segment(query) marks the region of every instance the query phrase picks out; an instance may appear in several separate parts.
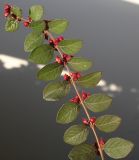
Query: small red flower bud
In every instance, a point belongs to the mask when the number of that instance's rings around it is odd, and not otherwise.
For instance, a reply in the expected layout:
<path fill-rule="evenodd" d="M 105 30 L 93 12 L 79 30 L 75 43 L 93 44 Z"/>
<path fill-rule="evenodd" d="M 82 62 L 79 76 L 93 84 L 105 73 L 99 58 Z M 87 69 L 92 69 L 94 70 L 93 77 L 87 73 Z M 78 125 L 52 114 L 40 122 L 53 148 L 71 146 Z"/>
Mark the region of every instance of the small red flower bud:
<path fill-rule="evenodd" d="M 59 42 L 63 40 L 65 39 L 63 38 L 65 37 L 61 36 L 59 37 L 58 38 Z"/>
<path fill-rule="evenodd" d="M 12 9 L 11 8 L 11 6 L 9 4 L 5 4 L 4 6 L 4 10 Z"/>
<path fill-rule="evenodd" d="M 69 101 L 74 103 L 74 98 L 70 99 L 71 100 Z"/>
<path fill-rule="evenodd" d="M 56 59 L 55 59 L 57 63 L 62 64 L 63 64 L 63 63 L 59 56 L 56 56 Z"/>
<path fill-rule="evenodd" d="M 102 149 L 104 147 L 105 141 L 103 138 L 100 138 L 99 141 L 99 143 Z"/>
<path fill-rule="evenodd" d="M 66 59 L 67 62 L 71 60 L 72 56 L 68 55 L 67 54 Z"/>
<path fill-rule="evenodd" d="M 79 80 L 77 79 L 81 77 L 80 73 L 76 72 L 78 73 L 71 73 L 71 75 L 74 81 Z"/>
<path fill-rule="evenodd" d="M 29 26 L 29 22 L 27 21 L 26 21 L 23 23 L 25 27 L 28 27 Z"/>
<path fill-rule="evenodd" d="M 4 14 L 5 17 L 8 17 L 10 13 L 6 12 Z"/>
<path fill-rule="evenodd" d="M 89 123 L 87 119 L 83 118 L 82 119 L 82 123 L 86 125 L 89 125 Z"/>
<path fill-rule="evenodd" d="M 71 77 L 72 77 L 74 81 L 78 80 L 77 73 L 71 73 Z"/>
<path fill-rule="evenodd" d="M 96 117 L 91 117 L 93 118 L 90 118 L 89 122 L 93 124 L 95 124 L 96 120 Z"/>
<path fill-rule="evenodd" d="M 79 77 L 80 79 L 81 75 L 78 71 L 76 74 L 78 79 Z"/>
<path fill-rule="evenodd" d="M 51 45 L 53 42 L 53 40 L 50 39 L 49 42 Z"/>
<path fill-rule="evenodd" d="M 66 58 L 67 56 L 64 52 L 63 54 L 63 58 Z"/>
<path fill-rule="evenodd" d="M 69 81 L 70 80 L 70 76 L 66 74 L 64 76 L 64 80 Z"/>
<path fill-rule="evenodd" d="M 58 44 L 58 40 L 56 38 L 54 42 L 53 40 L 53 43 L 56 47 Z"/>
<path fill-rule="evenodd" d="M 76 96 L 71 99 L 70 100 L 71 102 L 76 103 L 78 103 L 76 104 L 80 103 L 80 100 L 78 96 Z"/>
<path fill-rule="evenodd" d="M 83 91 L 82 94 L 82 98 L 84 101 L 87 97 L 87 93 Z"/>

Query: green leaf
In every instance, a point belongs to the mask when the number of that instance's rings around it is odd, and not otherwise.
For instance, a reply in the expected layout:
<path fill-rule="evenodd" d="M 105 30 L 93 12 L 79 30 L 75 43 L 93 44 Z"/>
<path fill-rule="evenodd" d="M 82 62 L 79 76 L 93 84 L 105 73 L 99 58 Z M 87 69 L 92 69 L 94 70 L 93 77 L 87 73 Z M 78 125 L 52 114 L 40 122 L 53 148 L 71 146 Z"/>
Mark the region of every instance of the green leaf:
<path fill-rule="evenodd" d="M 83 87 L 87 88 L 91 87 L 95 87 L 99 82 L 101 80 L 102 74 L 101 72 L 93 72 L 95 73 L 91 73 L 81 77 L 78 79 L 77 84 Z"/>
<path fill-rule="evenodd" d="M 44 89 L 43 94 L 43 98 L 47 101 L 57 101 L 64 97 L 69 93 L 70 89 L 70 84 L 68 82 L 64 81 L 62 82 L 52 82 L 47 85 Z"/>
<path fill-rule="evenodd" d="M 11 11 L 11 12 L 17 16 L 17 17 L 21 18 L 22 16 L 22 9 L 20 7 L 16 6 L 12 6 Z"/>
<path fill-rule="evenodd" d="M 37 21 L 41 19 L 44 13 L 44 11 L 43 6 L 39 5 L 34 5 L 30 7 L 29 12 L 29 16 L 33 19 L 31 20 Z"/>
<path fill-rule="evenodd" d="M 19 22 L 12 19 L 8 18 L 5 25 L 5 31 L 10 32 L 16 32 L 14 31 L 18 30 L 19 26 Z"/>
<path fill-rule="evenodd" d="M 110 106 L 112 102 L 112 98 L 104 94 L 96 94 L 89 96 L 85 101 L 85 103 L 88 109 L 89 109 L 94 112 L 101 112 L 105 110 Z"/>
<path fill-rule="evenodd" d="M 43 33 L 37 32 L 32 32 L 30 33 L 26 36 L 24 44 L 24 48 L 25 52 L 31 52 L 36 48 L 42 44 L 44 40 L 44 36 Z"/>
<path fill-rule="evenodd" d="M 40 70 L 37 74 L 38 79 L 41 80 L 48 81 L 58 79 L 56 78 L 60 77 L 61 74 L 64 67 L 64 66 L 59 64 L 55 62 L 56 63 L 52 63 L 47 65 Z"/>
<path fill-rule="evenodd" d="M 64 139 L 65 143 L 72 145 L 78 145 L 86 141 L 89 133 L 89 131 L 87 127 L 88 126 L 82 125 L 74 125 L 72 126 L 66 130 L 66 132 L 64 134 Z"/>
<path fill-rule="evenodd" d="M 92 66 L 92 62 L 89 60 L 85 58 L 77 57 L 73 57 L 69 62 L 68 60 L 68 64 L 70 68 L 78 72 L 82 71 L 86 71 L 87 70 Z"/>
<path fill-rule="evenodd" d="M 63 33 L 67 28 L 69 24 L 69 22 L 65 19 L 55 19 L 53 20 L 48 23 L 49 29 L 49 31 L 54 33 L 59 34 Z"/>
<path fill-rule="evenodd" d="M 57 123 L 63 124 L 67 124 L 75 120 L 77 117 L 79 113 L 79 105 L 76 104 L 71 102 L 67 102 L 69 103 L 64 104 L 59 110 L 57 114 L 57 115 L 56 119 Z"/>
<path fill-rule="evenodd" d="M 34 49 L 29 56 L 29 60 L 32 62 L 36 63 L 37 64 L 46 64 L 51 61 L 52 57 L 53 59 L 54 50 L 50 45 L 44 44 Z"/>
<path fill-rule="evenodd" d="M 104 150 L 106 154 L 110 157 L 114 159 L 119 159 L 124 158 L 130 153 L 133 148 L 134 144 L 131 142 L 122 138 L 116 137 L 117 138 L 112 138 L 107 141 L 104 146 Z"/>
<path fill-rule="evenodd" d="M 74 146 L 73 148 L 69 154 L 68 156 L 70 160 L 95 160 L 96 155 L 95 151 L 95 147 L 94 149 L 93 145 L 87 144 L 80 144 L 82 145 Z"/>
<path fill-rule="evenodd" d="M 107 132 L 106 133 L 115 131 L 119 126 L 121 122 L 121 118 L 117 116 L 111 115 L 103 115 L 105 116 L 98 117 L 96 121 L 96 127 L 101 131 Z"/>
<path fill-rule="evenodd" d="M 40 31 L 38 32 L 44 31 L 46 26 L 45 21 L 41 20 L 37 21 L 32 21 L 34 22 L 30 23 L 30 27 L 35 31 Z"/>
<path fill-rule="evenodd" d="M 62 51 L 63 52 L 70 55 L 77 53 L 81 48 L 82 46 L 82 41 L 78 40 L 65 40 L 61 41 L 58 45 L 59 47 Z"/>

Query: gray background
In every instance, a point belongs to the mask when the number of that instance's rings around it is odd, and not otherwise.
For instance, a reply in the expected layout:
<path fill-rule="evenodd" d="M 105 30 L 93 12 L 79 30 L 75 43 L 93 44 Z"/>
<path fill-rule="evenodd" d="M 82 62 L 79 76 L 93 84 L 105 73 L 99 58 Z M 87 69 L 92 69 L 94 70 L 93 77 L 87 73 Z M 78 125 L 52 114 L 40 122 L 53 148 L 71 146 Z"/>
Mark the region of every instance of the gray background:
<path fill-rule="evenodd" d="M 106 135 L 99 133 L 107 139 L 108 137 L 119 136 L 129 139 L 135 143 L 135 149 L 126 160 L 137 160 L 139 157 L 138 149 L 139 151 L 138 139 L 139 131 L 138 127 L 139 119 L 139 96 L 138 92 L 139 86 L 139 77 L 138 73 L 139 65 L 138 61 L 139 59 L 139 6 L 124 2 L 121 0 L 21 0 L 12 0 L 7 2 L 18 5 L 23 8 L 25 17 L 27 16 L 28 8 L 33 4 L 41 4 L 45 6 L 46 10 L 46 17 L 53 18 L 67 18 L 70 22 L 70 26 L 68 30 L 65 34 L 65 38 L 79 38 L 84 40 L 84 47 L 79 54 L 91 59 L 95 62 L 93 70 L 99 70 L 103 71 L 103 78 L 109 83 L 114 83 L 119 85 L 123 88 L 122 92 L 114 93 L 114 98 L 112 107 L 105 113 L 112 113 L 121 116 L 123 120 L 121 127 L 114 133 Z M 42 160 L 53 159 L 63 160 L 68 159 L 67 155 L 71 147 L 65 144 L 62 139 L 63 133 L 68 126 L 57 125 L 55 121 L 56 112 L 65 100 L 58 102 L 45 102 L 42 98 L 42 91 L 45 84 L 36 80 L 36 73 L 37 69 L 35 65 L 31 64 L 27 67 L 23 67 L 16 69 L 7 70 L 3 67 L 3 63 L 0 61 L 0 146 L 0 159 L 5 160 Z M 23 43 L 25 36 L 29 31 L 29 30 L 22 27 L 15 33 L 6 33 L 4 30 L 4 26 L 5 20 L 2 16 L 2 7 L 6 1 L 0 0 L 0 54 L 3 54 L 24 59 L 27 59 L 28 55 L 23 49 Z M 73 96 L 74 94 L 68 96 L 66 99 Z M 99 87 L 97 91 L 102 91 Z"/>

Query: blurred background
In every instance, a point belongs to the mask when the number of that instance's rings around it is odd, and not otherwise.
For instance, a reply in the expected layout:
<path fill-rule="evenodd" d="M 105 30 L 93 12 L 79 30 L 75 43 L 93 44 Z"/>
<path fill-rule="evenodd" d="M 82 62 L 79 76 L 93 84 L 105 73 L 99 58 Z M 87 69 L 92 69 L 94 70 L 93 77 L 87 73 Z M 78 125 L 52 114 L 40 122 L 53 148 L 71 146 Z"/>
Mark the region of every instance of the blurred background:
<path fill-rule="evenodd" d="M 42 90 L 46 84 L 36 80 L 36 73 L 38 69 L 36 65 L 27 62 L 28 54 L 23 51 L 23 43 L 26 35 L 30 31 L 21 25 L 20 29 L 15 33 L 6 33 L 4 30 L 5 19 L 3 16 L 3 5 L 6 3 L 14 4 L 23 8 L 24 16 L 28 17 L 28 8 L 34 4 L 42 4 L 46 9 L 45 17 L 50 19 L 53 18 L 66 18 L 70 21 L 70 25 L 68 29 L 64 34 L 65 38 L 78 38 L 84 40 L 84 46 L 79 55 L 90 58 L 94 62 L 93 71 L 103 71 L 103 79 L 96 90 L 92 89 L 92 93 L 103 92 L 113 96 L 113 106 L 104 114 L 115 114 L 121 116 L 123 120 L 122 124 L 116 132 L 111 134 L 104 134 L 97 132 L 107 140 L 110 137 L 119 136 L 131 140 L 136 144 L 134 150 L 125 160 L 134 160 L 139 158 L 139 147 L 138 143 L 139 127 L 139 53 L 139 0 L 70 0 L 14 0 L 8 1 L 0 0 L 0 85 L 0 160 L 45 160 L 49 159 L 68 160 L 67 155 L 71 148 L 71 147 L 63 142 L 63 133 L 68 126 L 63 126 L 56 124 L 55 119 L 58 108 L 67 100 L 76 94 L 72 91 L 70 95 L 63 100 L 58 102 L 45 102 L 42 97 Z M 90 140 L 92 141 L 93 136 L 90 136 Z M 79 117 L 79 122 L 81 117 Z"/>

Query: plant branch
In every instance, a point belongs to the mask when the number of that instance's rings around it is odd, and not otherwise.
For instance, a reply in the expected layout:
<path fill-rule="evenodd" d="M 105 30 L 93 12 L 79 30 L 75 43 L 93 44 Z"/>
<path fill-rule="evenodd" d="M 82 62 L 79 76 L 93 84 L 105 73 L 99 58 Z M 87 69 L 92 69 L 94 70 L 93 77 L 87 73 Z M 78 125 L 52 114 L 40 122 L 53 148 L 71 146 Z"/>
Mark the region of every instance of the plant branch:
<path fill-rule="evenodd" d="M 75 90 L 77 95 L 78 95 L 79 98 L 84 111 L 89 121 L 90 117 L 91 118 L 87 109 L 84 103 L 78 90 L 75 82 L 72 77 L 71 75 L 70 78 L 71 76 L 71 81 L 73 86 Z M 91 122 L 90 127 L 92 130 L 94 135 L 99 149 L 100 155 L 102 160 L 104 160 L 104 157 L 102 149 L 100 145 L 98 136 L 95 130 L 94 123 L 93 125 Z M 48 31 L 46 30 L 43 32 L 49 36 L 51 40 L 55 41 L 55 39 L 51 33 Z M 63 53 L 59 47 L 58 46 L 57 44 L 55 47 L 59 53 L 62 58 L 63 56 L 62 57 Z M 69 72 L 69 76 L 70 74 L 70 70 L 68 66 L 66 65 L 64 66 L 66 67 L 68 74 Z"/>

